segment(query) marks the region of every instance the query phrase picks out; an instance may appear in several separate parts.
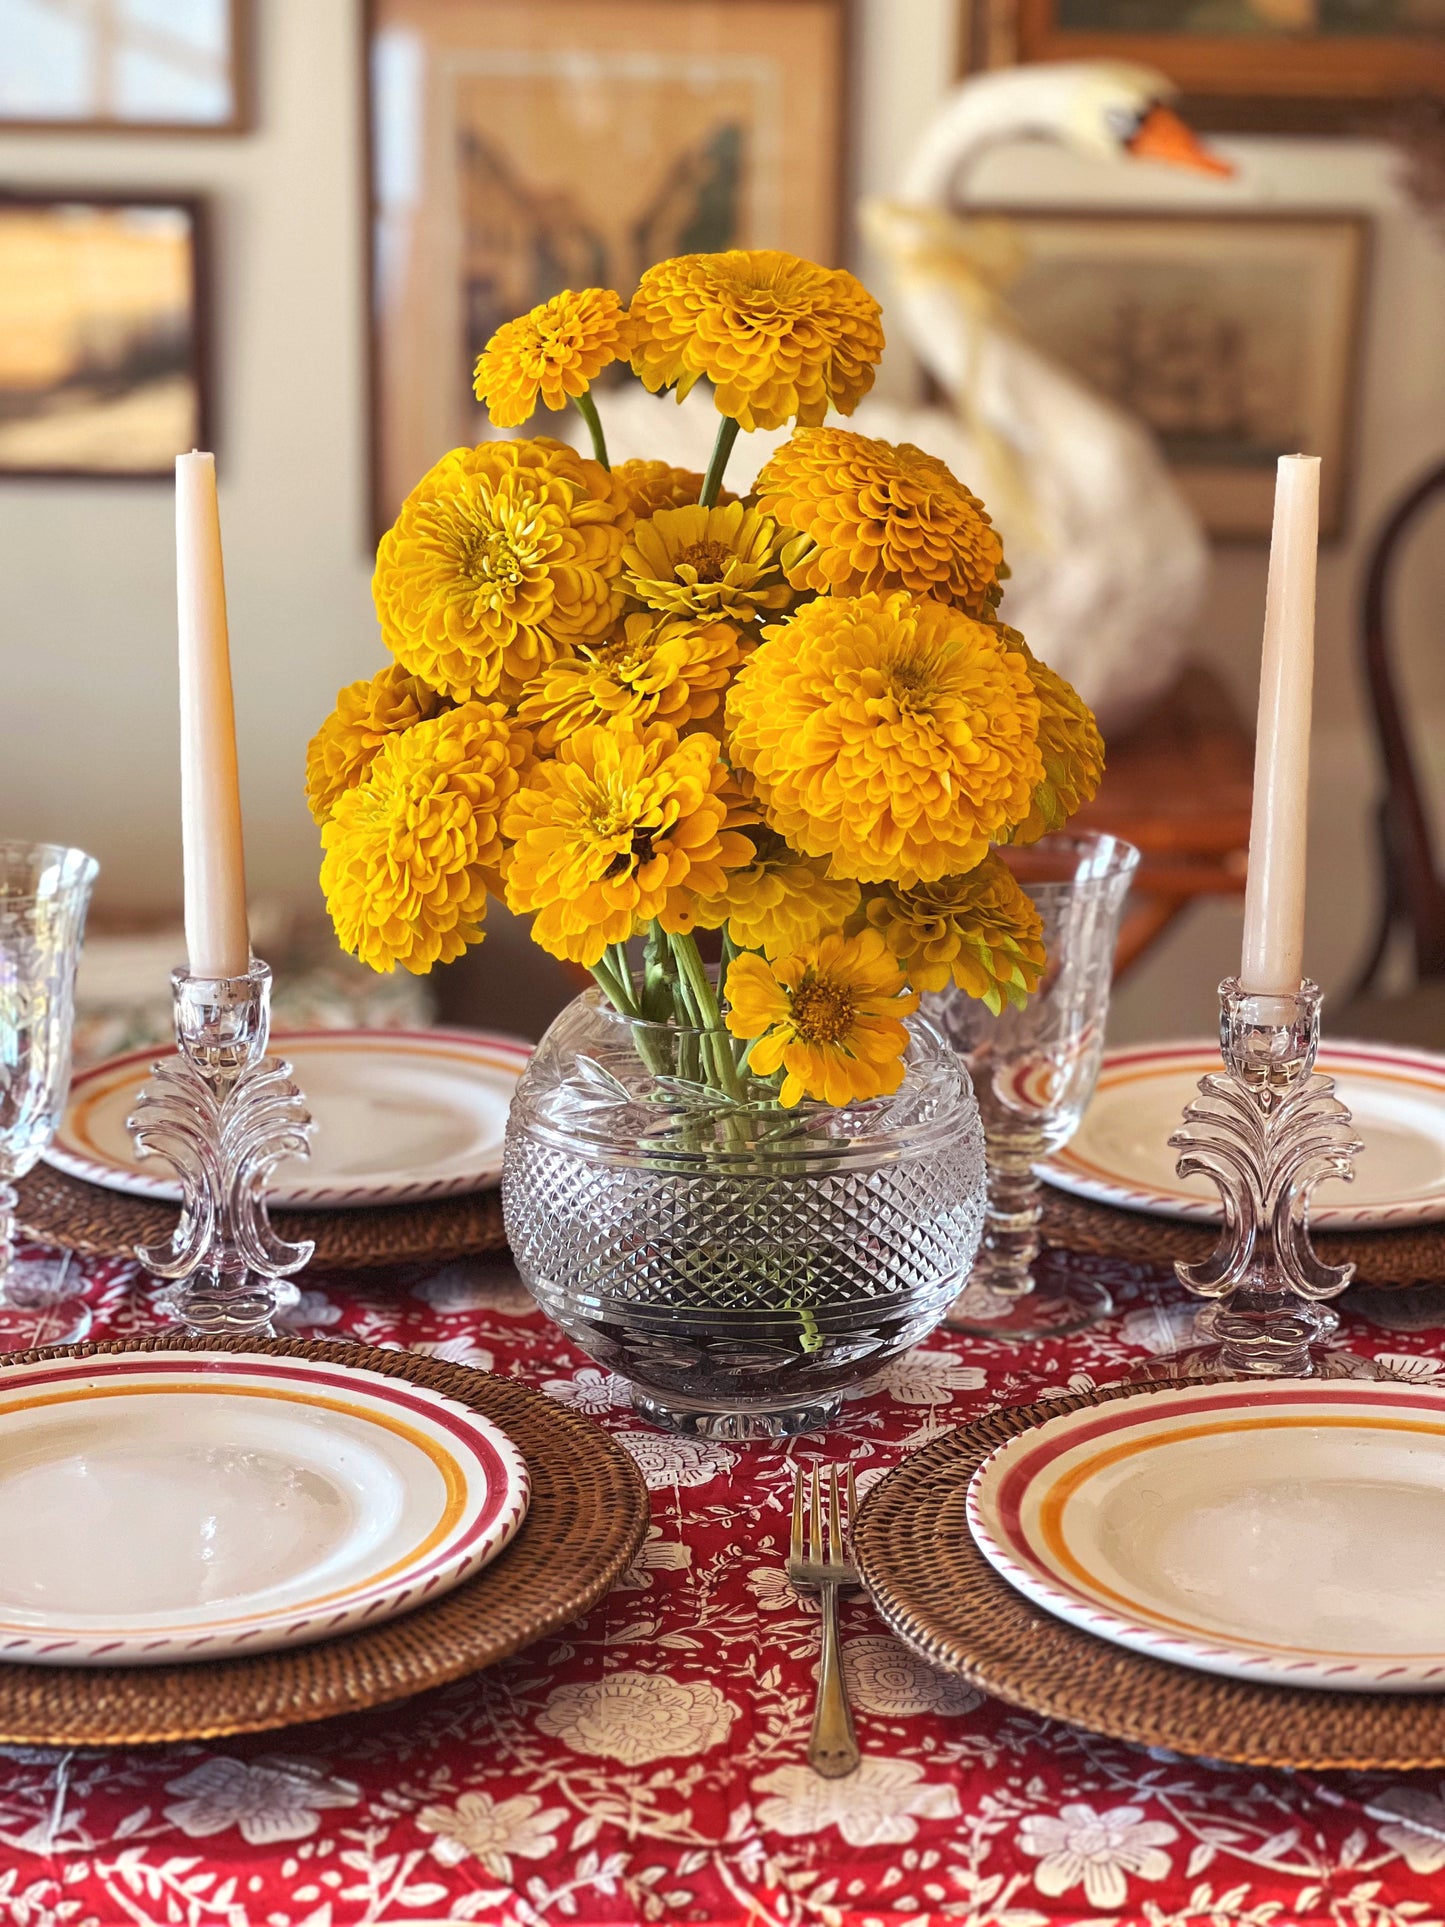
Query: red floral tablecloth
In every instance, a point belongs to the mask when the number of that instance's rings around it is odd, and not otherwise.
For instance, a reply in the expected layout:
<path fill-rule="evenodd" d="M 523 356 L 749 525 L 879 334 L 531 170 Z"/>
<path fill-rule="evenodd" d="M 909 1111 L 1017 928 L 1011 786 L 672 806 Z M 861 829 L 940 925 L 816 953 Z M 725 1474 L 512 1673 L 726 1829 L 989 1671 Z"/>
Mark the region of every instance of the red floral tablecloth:
<path fill-rule="evenodd" d="M 794 1461 L 852 1457 L 863 1487 L 941 1429 L 986 1409 L 1105 1380 L 1146 1350 L 1167 1348 L 1185 1310 L 1149 1271 L 1057 1256 L 1122 1284 L 1120 1316 L 1092 1333 L 1017 1349 L 941 1334 L 894 1366 L 832 1435 L 745 1449 L 666 1436 L 637 1424 L 613 1381 L 579 1356 L 540 1317 L 508 1269 L 480 1264 L 311 1280 L 294 1328 L 424 1351 L 524 1378 L 613 1431 L 637 1460 L 652 1492 L 654 1526 L 639 1561 L 588 1619 L 487 1673 L 388 1711 L 241 1741 L 114 1753 L 0 1749 L 0 1922 L 6 1927 L 360 1927 L 360 1923 L 700 1923 L 1008 1927 L 1103 1919 L 1162 1927 L 1428 1927 L 1445 1919 L 1445 1784 L 1439 1775 L 1302 1776 L 1229 1768 L 1115 1744 L 1013 1711 L 924 1666 L 884 1632 L 862 1597 L 844 1605 L 845 1655 L 865 1762 L 852 1778 L 823 1782 L 804 1765 L 818 1629 L 817 1607 L 795 1597 L 781 1573 Z M 1445 1331 L 1419 1328 L 1421 1297 L 1377 1294 L 1345 1324 L 1347 1342 L 1409 1378 L 1445 1377 Z M 147 1285 L 130 1268 L 102 1264 L 88 1274 L 97 1337 L 154 1330 Z"/>

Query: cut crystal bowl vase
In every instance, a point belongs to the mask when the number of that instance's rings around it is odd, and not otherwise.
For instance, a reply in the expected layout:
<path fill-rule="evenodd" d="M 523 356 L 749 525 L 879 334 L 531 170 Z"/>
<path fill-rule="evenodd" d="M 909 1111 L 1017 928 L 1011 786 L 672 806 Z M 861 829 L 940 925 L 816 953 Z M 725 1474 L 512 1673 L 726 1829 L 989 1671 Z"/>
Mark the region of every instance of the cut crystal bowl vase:
<path fill-rule="evenodd" d="M 540 1044 L 515 1095 L 507 1132 L 503 1194 L 508 1239 L 521 1275 L 544 1311 L 592 1358 L 627 1381 L 636 1410 L 665 1428 L 729 1438 L 781 1436 L 825 1424 L 837 1414 L 844 1395 L 936 1327 L 968 1274 L 981 1234 L 985 1186 L 982 1130 L 966 1068 L 930 1022 L 912 1019 L 905 1078 L 897 1094 L 836 1109 L 805 1100 L 789 1111 L 738 1066 L 743 1046 L 719 1034 L 628 1020 L 589 990 L 559 1015 Z"/>

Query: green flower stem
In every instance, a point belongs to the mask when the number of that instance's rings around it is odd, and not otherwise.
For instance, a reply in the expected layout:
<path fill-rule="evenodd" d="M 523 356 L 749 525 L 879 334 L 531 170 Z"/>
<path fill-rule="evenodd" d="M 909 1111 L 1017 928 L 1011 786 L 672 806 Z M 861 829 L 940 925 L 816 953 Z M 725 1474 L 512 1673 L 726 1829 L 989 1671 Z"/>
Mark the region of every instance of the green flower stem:
<path fill-rule="evenodd" d="M 602 425 L 594 402 L 589 391 L 585 391 L 572 399 L 589 430 L 595 459 L 605 468 L 611 469 Z"/>
<path fill-rule="evenodd" d="M 625 979 L 618 976 L 611 958 L 605 952 L 603 957 L 591 966 L 592 974 L 615 1009 L 623 1016 L 635 1019 L 640 1015 Z"/>
<path fill-rule="evenodd" d="M 721 489 L 724 471 L 739 430 L 737 419 L 725 416 L 721 420 L 716 439 L 700 495 L 700 507 L 709 508 L 715 505 Z"/>
<path fill-rule="evenodd" d="M 665 1076 L 669 1067 L 656 1039 L 647 1031 L 644 1016 L 633 993 L 631 973 L 623 946 L 614 945 L 592 967 L 593 976 L 617 1012 L 633 1022 L 633 1039 L 639 1058 L 653 1076 Z"/>
<path fill-rule="evenodd" d="M 670 940 L 678 966 L 680 984 L 685 985 L 689 998 L 696 1010 L 700 1027 L 708 1038 L 717 1088 L 740 1102 L 744 1094 L 731 1046 L 715 994 L 694 939 L 688 935 L 674 935 Z"/>

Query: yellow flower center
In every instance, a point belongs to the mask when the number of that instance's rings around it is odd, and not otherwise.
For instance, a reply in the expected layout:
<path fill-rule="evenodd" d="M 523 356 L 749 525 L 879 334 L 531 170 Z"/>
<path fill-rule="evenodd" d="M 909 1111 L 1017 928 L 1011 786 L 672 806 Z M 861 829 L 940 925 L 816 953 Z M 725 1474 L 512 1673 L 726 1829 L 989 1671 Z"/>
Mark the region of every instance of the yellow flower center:
<path fill-rule="evenodd" d="M 700 582 L 715 582 L 724 580 L 731 552 L 723 543 L 705 538 L 682 549 L 677 556 L 675 567 L 678 574 L 688 567 L 694 571 L 694 580 Z"/>
<path fill-rule="evenodd" d="M 605 879 L 613 880 L 654 859 L 653 838 L 660 832 L 660 825 L 638 826 L 633 832 L 630 849 L 615 855 L 604 874 Z"/>
<path fill-rule="evenodd" d="M 889 690 L 901 710 L 908 715 L 931 709 L 937 693 L 931 665 L 914 660 L 895 663 L 890 671 Z"/>
<path fill-rule="evenodd" d="M 608 672 L 620 683 L 632 688 L 649 673 L 652 666 L 652 653 L 649 644 L 636 644 L 623 638 L 603 644 L 593 651 L 595 662 Z"/>
<path fill-rule="evenodd" d="M 855 1006 L 853 998 L 841 987 L 824 979 L 806 979 L 793 996 L 790 1009 L 790 1021 L 795 1032 L 803 1041 L 813 1044 L 834 1044 L 846 1037 L 855 1023 Z"/>
<path fill-rule="evenodd" d="M 514 546 L 503 531 L 480 531 L 469 545 L 469 551 L 463 564 L 463 571 L 476 585 L 489 584 L 512 587 L 522 579 L 524 571 L 523 564 Z"/>

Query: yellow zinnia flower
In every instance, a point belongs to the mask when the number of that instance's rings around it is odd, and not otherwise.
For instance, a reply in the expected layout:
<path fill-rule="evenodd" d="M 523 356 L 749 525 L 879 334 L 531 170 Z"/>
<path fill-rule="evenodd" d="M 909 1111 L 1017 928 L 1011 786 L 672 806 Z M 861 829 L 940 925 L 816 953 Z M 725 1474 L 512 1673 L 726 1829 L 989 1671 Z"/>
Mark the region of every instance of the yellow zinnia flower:
<path fill-rule="evenodd" d="M 1092 712 L 1066 680 L 1033 655 L 1019 632 L 1003 624 L 997 626 L 1002 642 L 1022 655 L 1041 706 L 1039 741 L 1045 776 L 1035 791 L 1030 812 L 1007 840 L 1016 844 L 1028 844 L 1061 827 L 1071 815 L 1096 794 L 1105 766 L 1104 744 Z"/>
<path fill-rule="evenodd" d="M 907 890 L 886 887 L 867 902 L 867 918 L 905 969 L 909 982 L 920 991 L 942 991 L 950 982 L 982 1002 L 997 1016 L 1007 1002 L 1021 1008 L 1037 986 L 1046 958 L 1040 914 L 1004 862 L 992 852 L 968 875 L 945 878 Z"/>
<path fill-rule="evenodd" d="M 769 250 L 731 250 L 725 253 L 686 255 L 662 262 L 644 273 L 629 310 L 636 330 L 631 359 L 634 370 L 651 392 L 674 386 L 681 401 L 701 375 L 713 382 L 718 410 L 748 430 L 777 428 L 790 421 L 820 423 L 830 406 L 848 415 L 871 386 L 884 343 L 879 305 L 846 270 L 830 270 L 785 253 Z"/>
<path fill-rule="evenodd" d="M 505 833 L 515 840 L 507 876 L 507 903 L 515 912 L 537 912 L 532 937 L 553 955 L 592 966 L 608 945 L 629 939 L 638 923 L 658 918 L 668 931 L 691 929 L 693 896 L 722 890 L 725 870 L 747 860 L 752 849 L 744 836 L 728 829 L 727 773 L 715 738 L 702 732 L 681 740 L 670 726 L 658 723 L 643 729 L 621 719 L 607 726 L 585 727 L 560 744 L 556 761 L 539 763 L 506 812 Z"/>
<path fill-rule="evenodd" d="M 704 929 L 726 925 L 736 947 L 761 950 L 770 957 L 799 950 L 828 933 L 839 931 L 858 907 L 860 887 L 851 880 L 829 878 L 824 863 L 798 854 L 776 835 L 761 828 L 751 833 L 755 852 L 750 863 L 727 874 L 725 889 L 717 896 L 698 901 L 695 921 Z"/>
<path fill-rule="evenodd" d="M 459 702 L 496 693 L 514 695 L 529 676 L 575 644 L 605 634 L 621 608 L 616 580 L 624 536 L 631 519 L 624 496 L 600 464 L 547 437 L 455 449 L 435 465 L 412 492 L 378 549 L 373 594 L 385 641 L 401 665 Z"/>
<path fill-rule="evenodd" d="M 661 511 L 634 526 L 623 549 L 623 588 L 656 611 L 706 618 L 726 617 L 738 622 L 750 622 L 761 611 L 776 611 L 792 600 L 779 557 L 780 534 L 775 520 L 739 503 L 706 509 L 696 505 Z"/>
<path fill-rule="evenodd" d="M 1044 771 L 1038 740 L 1040 704 L 1023 657 L 1003 644 L 995 629 L 943 604 L 901 595 L 820 598 L 802 606 L 788 621 L 765 628 L 763 642 L 736 675 L 726 706 L 730 757 L 751 776 L 765 820 L 802 853 L 829 858 L 833 876 L 912 884 L 964 873 L 981 861 L 990 843 L 1026 818 Z"/>
<path fill-rule="evenodd" d="M 386 739 L 363 782 L 341 794 L 323 831 L 322 887 L 341 946 L 379 971 L 390 972 L 397 963 L 415 974 L 452 960 L 481 938 L 487 888 L 496 887 L 504 850 L 498 821 L 531 754 L 528 736 L 509 722 L 503 705 L 472 703 Z"/>
<path fill-rule="evenodd" d="M 307 753 L 306 784 L 308 804 L 318 824 L 326 822 L 339 795 L 361 782 L 386 739 L 438 714 L 446 699 L 395 663 L 370 678 L 353 682 L 339 692 L 336 707 L 310 742 Z"/>
<path fill-rule="evenodd" d="M 554 412 L 585 393 L 596 375 L 612 362 L 629 353 L 632 326 L 617 294 L 603 288 L 576 292 L 566 290 L 522 316 L 502 325 L 491 337 L 475 366 L 474 393 L 486 405 L 494 426 L 517 427 L 531 416 L 539 399 Z"/>
<path fill-rule="evenodd" d="M 615 482 L 623 489 L 630 509 L 638 519 L 648 518 L 659 510 L 694 505 L 698 502 L 704 478 L 701 473 L 677 468 L 661 460 L 632 459 L 615 465 L 612 471 Z"/>
<path fill-rule="evenodd" d="M 907 443 L 896 446 L 836 427 L 804 427 L 770 457 L 754 484 L 758 506 L 804 538 L 783 551 L 789 579 L 795 588 L 846 594 L 902 589 L 956 604 L 976 616 L 985 616 L 1001 597 L 1002 544 L 980 502 L 940 461 Z"/>
<path fill-rule="evenodd" d="M 520 719 L 536 729 L 538 747 L 546 752 L 579 728 L 621 715 L 642 724 L 658 719 L 681 729 L 716 712 L 732 673 L 742 658 L 741 632 L 732 624 L 644 614 L 626 616 L 620 633 L 551 664 L 529 689 L 517 709 Z"/>
<path fill-rule="evenodd" d="M 907 1032 L 902 1020 L 917 1007 L 917 995 L 904 989 L 904 978 L 877 931 L 869 929 L 850 939 L 836 933 L 770 963 L 749 953 L 734 960 L 727 973 L 728 1029 L 738 1037 L 755 1039 L 747 1059 L 750 1070 L 762 1077 L 785 1071 L 779 1095 L 782 1105 L 791 1107 L 805 1095 L 836 1106 L 897 1091 L 903 1077 Z"/>

